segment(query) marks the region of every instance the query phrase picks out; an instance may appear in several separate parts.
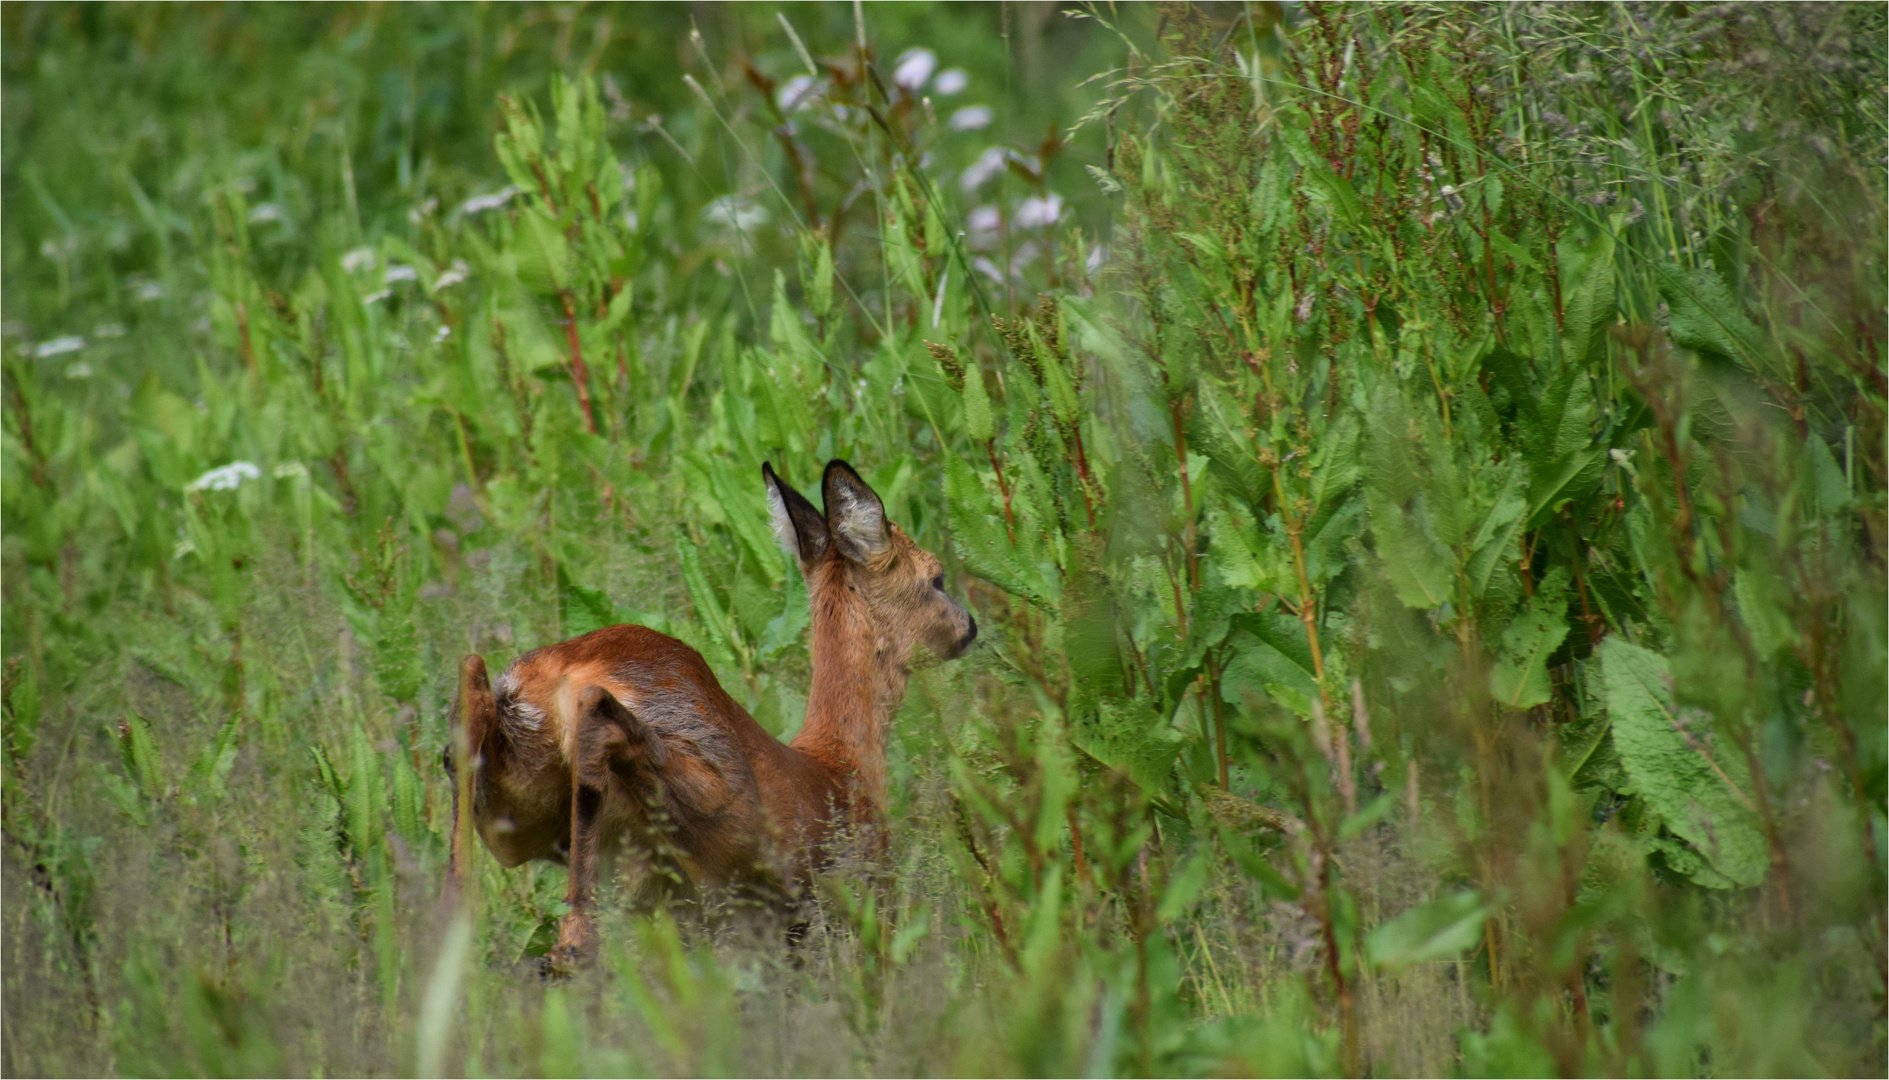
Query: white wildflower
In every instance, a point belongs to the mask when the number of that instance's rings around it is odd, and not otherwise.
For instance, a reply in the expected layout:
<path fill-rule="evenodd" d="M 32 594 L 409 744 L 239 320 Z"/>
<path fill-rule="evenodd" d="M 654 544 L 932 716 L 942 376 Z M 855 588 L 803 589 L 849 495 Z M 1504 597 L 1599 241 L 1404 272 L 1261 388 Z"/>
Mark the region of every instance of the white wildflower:
<path fill-rule="evenodd" d="M 782 113 L 792 113 L 810 104 L 815 97 L 816 79 L 807 75 L 800 75 L 790 79 L 777 90 L 775 102 Z"/>
<path fill-rule="evenodd" d="M 1106 245 L 1096 244 L 1088 253 L 1085 263 L 1086 272 L 1092 276 L 1105 264 L 1108 254 Z"/>
<path fill-rule="evenodd" d="M 445 342 L 451 335 L 451 327 L 447 325 L 441 325 L 436 331 L 433 339 L 435 343 Z"/>
<path fill-rule="evenodd" d="M 982 129 L 990 124 L 994 115 L 991 109 L 985 106 L 966 106 L 955 111 L 946 125 L 953 131 L 966 131 Z"/>
<path fill-rule="evenodd" d="M 1004 170 L 1007 158 L 1007 152 L 1001 147 L 989 147 L 960 175 L 960 188 L 967 194 L 972 193 Z"/>
<path fill-rule="evenodd" d="M 94 330 L 94 337 L 104 339 L 113 339 L 125 336 L 127 330 L 121 323 L 109 322 L 98 325 Z"/>
<path fill-rule="evenodd" d="M 469 265 L 462 259 L 455 259 L 448 269 L 441 274 L 435 281 L 433 287 L 433 292 L 464 282 L 469 275 Z"/>
<path fill-rule="evenodd" d="M 34 355 L 38 358 L 42 359 L 82 350 L 86 343 L 81 336 L 67 335 L 41 343 L 34 349 Z"/>
<path fill-rule="evenodd" d="M 967 88 L 969 79 L 967 74 L 962 68 L 951 68 L 940 73 L 932 84 L 932 92 L 941 97 L 954 96 Z"/>
<path fill-rule="evenodd" d="M 700 212 L 704 223 L 710 226 L 747 232 L 766 224 L 769 219 L 767 209 L 739 195 L 727 195 L 712 201 Z"/>
<path fill-rule="evenodd" d="M 88 379 L 92 377 L 94 372 L 91 366 L 84 361 L 77 361 L 67 366 L 64 373 L 67 379 Z"/>
<path fill-rule="evenodd" d="M 513 184 L 497 192 L 471 198 L 461 204 L 458 212 L 464 215 L 475 214 L 501 208 L 522 190 Z"/>
<path fill-rule="evenodd" d="M 154 302 L 163 298 L 165 294 L 164 286 L 160 283 L 155 281 L 146 281 L 137 285 L 134 291 L 135 298 L 142 302 Z"/>
<path fill-rule="evenodd" d="M 1044 197 L 1032 196 L 1025 199 L 1018 205 L 1014 220 L 1020 228 L 1035 228 L 1053 225 L 1063 216 L 1064 210 L 1063 200 L 1060 196 L 1052 193 Z"/>
<path fill-rule="evenodd" d="M 1002 227 L 1002 214 L 995 205 L 985 205 L 976 208 L 966 217 L 970 235 L 973 247 L 981 247 L 994 240 Z"/>
<path fill-rule="evenodd" d="M 208 471 L 186 485 L 186 492 L 193 492 L 201 490 L 218 491 L 234 490 L 247 481 L 261 478 L 261 470 L 253 463 L 238 460 Z"/>
<path fill-rule="evenodd" d="M 273 203 L 264 203 L 256 206 L 250 210 L 247 216 L 247 221 L 251 224 L 257 224 L 281 221 L 284 215 L 280 206 Z"/>
<path fill-rule="evenodd" d="M 373 269 L 377 264 L 377 258 L 375 253 L 371 248 L 363 246 L 351 250 L 342 256 L 340 263 L 343 270 L 350 273 Z"/>
<path fill-rule="evenodd" d="M 412 266 L 401 264 L 390 264 L 383 275 L 383 284 L 390 285 L 400 282 L 416 281 L 418 277 L 417 271 Z"/>
<path fill-rule="evenodd" d="M 990 278 L 996 285 L 1001 286 L 1006 284 L 1004 272 L 991 260 L 981 255 L 972 260 L 972 267 Z"/>
<path fill-rule="evenodd" d="M 898 59 L 893 74 L 893 83 L 915 94 L 929 81 L 937 66 L 937 56 L 932 51 L 921 47 L 906 50 Z"/>

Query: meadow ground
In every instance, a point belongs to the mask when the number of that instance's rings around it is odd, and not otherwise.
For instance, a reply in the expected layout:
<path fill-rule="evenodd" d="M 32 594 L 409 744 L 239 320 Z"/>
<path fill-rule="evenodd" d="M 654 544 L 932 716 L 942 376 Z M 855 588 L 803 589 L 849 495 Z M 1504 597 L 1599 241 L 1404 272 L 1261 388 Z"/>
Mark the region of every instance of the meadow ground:
<path fill-rule="evenodd" d="M 1885 52 L 1880 5 L 1604 5 L 644 5 L 130 6 L 10 4 L 0 10 L 0 310 L 3 717 L 0 1068 L 8 1075 L 515 1074 L 1882 1075 L 1885 1028 Z M 760 463 L 807 482 L 835 455 L 854 461 L 979 619 L 981 644 L 960 662 L 920 665 L 892 734 L 892 843 L 884 860 L 841 858 L 814 882 L 806 937 L 606 898 L 597 963 L 566 982 L 537 977 L 562 911 L 564 870 L 478 860 L 466 903 L 441 906 L 451 790 L 441 764 L 460 657 L 491 663 L 598 626 L 637 621 L 689 641 L 770 732 L 797 730 L 808 687 L 806 590 L 769 533 Z"/>

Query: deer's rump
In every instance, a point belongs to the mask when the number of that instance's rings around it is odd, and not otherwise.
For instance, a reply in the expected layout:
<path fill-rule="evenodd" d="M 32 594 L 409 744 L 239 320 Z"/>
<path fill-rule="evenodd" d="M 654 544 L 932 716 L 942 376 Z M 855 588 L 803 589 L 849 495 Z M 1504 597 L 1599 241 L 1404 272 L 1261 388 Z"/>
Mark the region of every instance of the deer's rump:
<path fill-rule="evenodd" d="M 777 864 L 783 846 L 773 823 L 786 820 L 805 796 L 824 800 L 827 786 L 800 755 L 770 736 L 726 693 L 696 649 L 647 627 L 620 624 L 534 651 L 516 660 L 493 684 L 500 754 L 488 754 L 489 805 L 481 816 L 498 827 L 480 829 L 500 861 L 513 865 L 535 857 L 561 860 L 567 854 L 573 813 L 594 812 L 604 848 L 627 849 L 637 859 L 706 887 L 790 876 L 795 868 Z"/>

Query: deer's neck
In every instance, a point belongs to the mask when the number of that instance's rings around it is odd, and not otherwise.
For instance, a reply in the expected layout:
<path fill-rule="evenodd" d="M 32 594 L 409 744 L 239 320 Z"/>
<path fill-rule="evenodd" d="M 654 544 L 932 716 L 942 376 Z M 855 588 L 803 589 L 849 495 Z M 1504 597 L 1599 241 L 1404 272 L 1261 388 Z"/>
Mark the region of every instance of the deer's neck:
<path fill-rule="evenodd" d="M 908 657 L 877 637 L 865 599 L 837 572 L 825 574 L 812 595 L 812 682 L 805 721 L 791 746 L 822 761 L 852 786 L 853 816 L 876 818 L 886 806 L 886 743 L 891 720 L 906 690 Z"/>

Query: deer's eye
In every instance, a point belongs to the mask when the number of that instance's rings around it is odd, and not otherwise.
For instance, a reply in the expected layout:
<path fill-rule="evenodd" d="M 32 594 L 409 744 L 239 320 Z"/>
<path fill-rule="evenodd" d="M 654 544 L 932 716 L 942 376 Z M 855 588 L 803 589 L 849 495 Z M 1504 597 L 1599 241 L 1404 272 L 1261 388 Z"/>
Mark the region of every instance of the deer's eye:
<path fill-rule="evenodd" d="M 931 584 L 934 589 L 940 592 L 944 591 L 944 577 L 941 572 L 932 579 Z"/>

